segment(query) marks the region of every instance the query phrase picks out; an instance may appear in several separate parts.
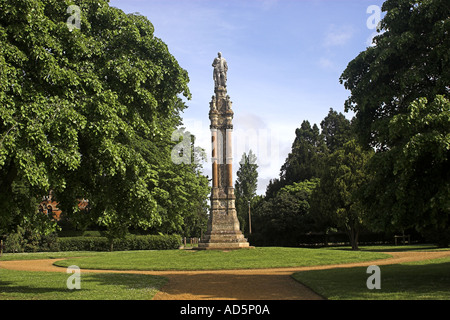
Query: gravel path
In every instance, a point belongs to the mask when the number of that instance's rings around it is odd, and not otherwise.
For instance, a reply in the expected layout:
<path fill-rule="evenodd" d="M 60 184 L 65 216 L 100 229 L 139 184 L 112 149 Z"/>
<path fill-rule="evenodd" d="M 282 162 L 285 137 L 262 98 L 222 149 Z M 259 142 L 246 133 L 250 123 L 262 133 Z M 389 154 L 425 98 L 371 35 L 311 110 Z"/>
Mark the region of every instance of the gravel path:
<path fill-rule="evenodd" d="M 82 269 L 81 272 L 98 273 L 127 273 L 159 275 L 169 278 L 168 282 L 154 298 L 154 300 L 212 300 L 216 299 L 225 300 L 319 300 L 323 298 L 302 284 L 292 279 L 291 274 L 299 271 L 355 267 L 361 266 L 394 264 L 440 258 L 450 256 L 450 251 L 439 251 L 435 252 L 389 252 L 390 258 L 373 261 L 345 264 L 319 266 L 265 269 L 231 270 L 203 271 L 128 271 L 106 270 L 92 270 Z M 47 259 L 45 260 L 32 260 L 0 261 L 0 268 L 27 271 L 66 272 L 66 268 L 57 267 L 52 264 L 56 261 L 65 259 Z"/>

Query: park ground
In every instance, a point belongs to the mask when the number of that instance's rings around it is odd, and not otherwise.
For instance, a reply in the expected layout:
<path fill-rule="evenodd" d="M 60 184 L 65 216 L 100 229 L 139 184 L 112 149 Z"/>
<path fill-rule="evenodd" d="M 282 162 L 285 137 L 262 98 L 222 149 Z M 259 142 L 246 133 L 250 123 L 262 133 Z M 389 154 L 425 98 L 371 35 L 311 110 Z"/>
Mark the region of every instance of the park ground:
<path fill-rule="evenodd" d="M 386 247 L 374 248 L 355 253 L 349 250 L 285 248 L 260 248 L 230 252 L 194 252 L 186 250 L 143 252 L 87 253 L 71 253 L 16 254 L 4 255 L 0 261 L 0 299 L 38 300 L 69 299 L 83 300 L 138 299 L 169 300 L 317 300 L 328 299 L 345 300 L 364 299 L 375 300 L 420 299 L 435 299 L 450 300 L 450 250 L 438 250 L 422 246 L 416 247 Z M 69 290 L 66 285 L 67 269 L 71 265 L 81 266 L 81 290 Z M 379 265 L 381 272 L 381 289 L 369 290 L 366 285 L 367 269 L 371 265 Z M 105 268 L 99 270 L 99 263 Z M 265 254 L 274 258 L 265 258 Z M 176 265 L 175 260 L 183 265 Z M 193 261 L 192 266 L 186 261 Z"/>

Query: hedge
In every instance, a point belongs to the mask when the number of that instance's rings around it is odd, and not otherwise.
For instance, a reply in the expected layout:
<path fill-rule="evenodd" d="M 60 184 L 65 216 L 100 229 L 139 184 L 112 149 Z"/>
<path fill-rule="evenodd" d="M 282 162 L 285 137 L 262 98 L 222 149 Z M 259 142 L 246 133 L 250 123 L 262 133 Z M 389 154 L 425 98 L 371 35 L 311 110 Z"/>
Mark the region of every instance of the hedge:
<path fill-rule="evenodd" d="M 178 249 L 181 243 L 181 238 L 177 235 L 130 235 L 123 239 L 113 239 L 113 245 L 114 251 L 141 250 L 163 250 Z M 105 237 L 65 237 L 63 238 L 58 238 L 58 246 L 60 251 L 110 251 L 110 245 L 109 240 Z"/>
<path fill-rule="evenodd" d="M 5 245 L 4 252 L 24 252 L 53 251 L 110 251 L 110 245 L 109 240 L 105 237 L 55 237 L 50 250 L 49 250 L 48 246 L 37 245 L 31 250 L 23 246 L 19 248 L 10 241 L 5 241 Z M 163 250 L 178 249 L 181 244 L 181 237 L 178 235 L 129 235 L 124 239 L 115 239 L 113 242 L 113 250 L 116 251 L 139 250 Z"/>

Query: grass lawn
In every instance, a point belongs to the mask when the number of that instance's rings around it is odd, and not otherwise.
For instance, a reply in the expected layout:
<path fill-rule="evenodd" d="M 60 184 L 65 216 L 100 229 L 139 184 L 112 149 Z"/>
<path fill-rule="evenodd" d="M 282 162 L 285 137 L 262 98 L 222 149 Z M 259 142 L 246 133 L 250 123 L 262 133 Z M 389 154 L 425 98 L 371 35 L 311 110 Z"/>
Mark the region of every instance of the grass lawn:
<path fill-rule="evenodd" d="M 92 256 L 98 254 L 98 252 L 88 251 L 69 251 L 65 252 L 47 252 L 25 253 L 5 253 L 0 257 L 0 261 L 23 260 L 49 259 L 66 258 L 86 256 Z"/>
<path fill-rule="evenodd" d="M 372 275 L 366 273 L 367 267 L 348 268 L 300 272 L 293 274 L 293 278 L 306 285 L 324 297 L 331 300 L 446 300 L 450 300 L 450 258 L 440 259 L 393 265 L 380 266 L 380 271 L 381 289 L 375 289 L 369 290 L 366 285 L 366 280 Z"/>
<path fill-rule="evenodd" d="M 276 247 L 261 247 L 252 249 L 225 251 L 171 250 L 163 251 L 136 251 L 112 252 L 100 252 L 94 255 L 59 261 L 54 264 L 65 267 L 76 265 L 83 269 L 144 270 L 209 270 L 232 269 L 269 268 L 320 265 L 365 261 L 388 258 L 388 255 L 378 252 L 338 250 L 329 249 L 284 248 Z"/>
<path fill-rule="evenodd" d="M 431 246 L 401 246 L 395 247 L 362 247 L 360 251 L 353 251 L 346 248 L 323 248 L 317 249 L 264 247 L 245 250 L 227 251 L 206 251 L 184 250 L 103 252 L 64 252 L 42 253 L 4 254 L 0 259 L 0 263 L 6 260 L 68 258 L 54 263 L 59 266 L 65 267 L 76 265 L 82 269 L 151 270 L 206 270 L 264 268 L 322 265 L 376 260 L 390 257 L 381 251 L 424 250 L 437 250 Z M 292 276 L 328 299 L 450 299 L 450 258 L 445 259 L 388 266 L 381 266 L 381 290 L 368 290 L 365 283 L 370 274 L 366 274 L 366 268 L 354 268 L 301 272 Z M 65 273 L 29 272 L 0 269 L 0 300 L 5 299 L 32 300 L 38 299 L 53 300 L 69 300 L 151 299 L 168 279 L 149 275 L 131 274 L 113 274 L 81 273 L 81 290 L 67 290 L 66 281 L 70 275 Z"/>
<path fill-rule="evenodd" d="M 132 274 L 94 274 L 85 273 L 81 274 L 81 289 L 68 290 L 66 283 L 71 274 L 55 272 L 29 272 L 0 269 L 0 300 L 151 300 L 161 287 L 167 282 L 166 278 L 157 276 Z"/>
<path fill-rule="evenodd" d="M 0 257 L 0 261 L 11 260 L 61 258 L 71 258 L 54 263 L 60 266 L 66 267 L 72 265 L 76 265 L 83 269 L 91 268 L 102 269 L 165 270 L 190 270 L 252 268 L 261 268 L 342 263 L 385 258 L 389 256 L 376 252 L 355 252 L 343 250 L 327 249 L 273 248 L 255 248 L 255 249 L 231 251 L 227 252 L 217 251 L 174 250 L 160 251 L 87 252 L 68 252 L 5 254 Z M 66 282 L 70 275 L 65 273 L 29 272 L 0 269 L 0 300 L 63 300 L 67 299 L 74 300 L 151 299 L 166 282 L 166 278 L 148 275 L 128 274 L 113 274 L 81 273 L 81 290 L 71 290 L 67 288 Z"/>

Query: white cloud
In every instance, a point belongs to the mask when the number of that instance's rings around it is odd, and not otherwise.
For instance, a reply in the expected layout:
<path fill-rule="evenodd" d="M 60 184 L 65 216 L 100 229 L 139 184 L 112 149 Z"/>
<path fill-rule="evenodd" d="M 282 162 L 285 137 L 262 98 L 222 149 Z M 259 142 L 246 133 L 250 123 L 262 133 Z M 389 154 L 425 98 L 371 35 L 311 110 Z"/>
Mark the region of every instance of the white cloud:
<path fill-rule="evenodd" d="M 296 121 L 287 121 L 281 122 L 277 119 L 270 119 L 264 116 L 246 112 L 235 115 L 232 143 L 233 147 L 233 179 L 236 180 L 236 173 L 239 168 L 239 162 L 244 152 L 248 154 L 250 148 L 257 158 L 258 170 L 258 194 L 264 194 L 269 180 L 274 178 L 278 178 L 279 171 L 287 156 L 290 151 L 293 140 L 295 136 L 295 129 L 298 125 Z M 196 136 L 196 145 L 205 149 L 207 157 L 206 161 L 203 165 L 203 173 L 211 178 L 211 135 L 208 122 L 203 122 L 192 118 L 190 119 L 185 119 L 184 123 L 187 130 Z"/>
<path fill-rule="evenodd" d="M 317 62 L 320 68 L 329 71 L 341 71 L 338 65 L 335 60 L 337 53 L 337 47 L 342 52 L 342 47 L 345 47 L 349 45 L 349 43 L 356 33 L 354 27 L 347 25 L 338 26 L 334 25 L 330 25 L 327 32 L 325 34 L 324 39 L 322 45 L 323 56 L 319 58 Z"/>
<path fill-rule="evenodd" d="M 335 65 L 331 59 L 323 57 L 319 59 L 319 66 L 324 69 L 335 69 Z"/>
<path fill-rule="evenodd" d="M 342 26 L 338 27 L 334 25 L 331 25 L 326 35 L 325 36 L 324 43 L 323 43 L 325 47 L 329 47 L 342 46 L 346 45 L 353 36 L 355 33 L 354 29 L 350 26 Z"/>
<path fill-rule="evenodd" d="M 271 9 L 275 6 L 276 6 L 279 0 L 263 0 L 262 2 L 262 6 L 263 10 L 265 10 L 266 11 Z"/>

